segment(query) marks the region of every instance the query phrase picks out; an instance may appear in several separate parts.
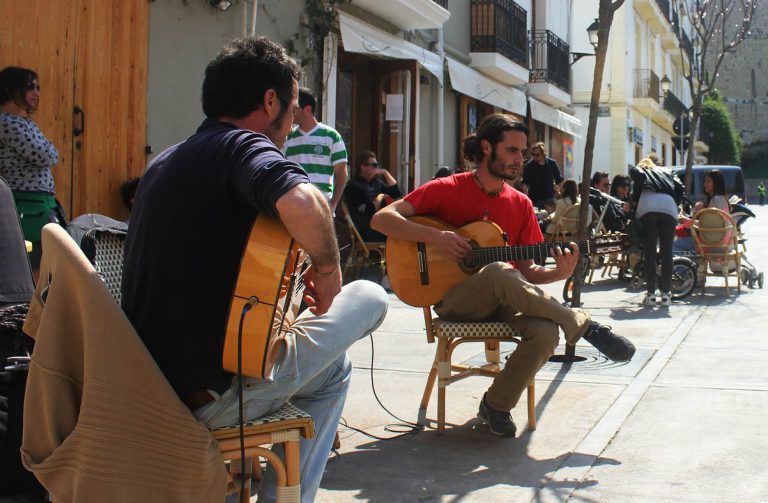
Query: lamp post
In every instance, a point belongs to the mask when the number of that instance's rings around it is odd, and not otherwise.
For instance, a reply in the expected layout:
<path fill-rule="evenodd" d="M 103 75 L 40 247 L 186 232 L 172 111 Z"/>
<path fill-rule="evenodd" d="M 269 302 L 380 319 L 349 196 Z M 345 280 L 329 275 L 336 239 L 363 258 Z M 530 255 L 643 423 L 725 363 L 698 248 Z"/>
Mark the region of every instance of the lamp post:
<path fill-rule="evenodd" d="M 599 23 L 597 17 L 591 25 L 587 29 L 587 31 L 590 43 L 596 51 L 598 41 L 598 31 Z M 573 64 L 582 58 L 586 56 L 595 56 L 595 54 L 593 53 L 571 52 L 572 60 L 569 66 Z"/>
<path fill-rule="evenodd" d="M 684 164 L 685 156 L 687 149 L 685 145 L 685 140 L 684 136 L 689 132 L 691 126 L 686 126 L 685 118 L 690 114 L 690 108 L 683 106 L 683 110 L 681 110 L 680 117 L 676 122 L 679 122 L 677 128 L 673 123 L 673 129 L 675 133 L 679 135 L 680 140 L 678 149 L 680 153 L 681 163 Z M 664 99 L 667 99 L 671 86 L 671 81 L 666 74 L 660 81 L 660 85 Z"/>

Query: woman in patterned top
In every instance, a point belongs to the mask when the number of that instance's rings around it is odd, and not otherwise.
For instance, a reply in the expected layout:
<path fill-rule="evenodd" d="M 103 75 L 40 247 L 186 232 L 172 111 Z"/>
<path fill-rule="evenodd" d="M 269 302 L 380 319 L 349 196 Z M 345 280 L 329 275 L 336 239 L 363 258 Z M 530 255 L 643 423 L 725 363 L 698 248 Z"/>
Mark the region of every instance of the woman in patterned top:
<path fill-rule="evenodd" d="M 40 253 L 40 233 L 42 226 L 50 222 L 56 222 L 64 224 L 61 209 L 54 196 L 54 182 L 51 169 L 58 161 L 58 152 L 52 143 L 48 141 L 31 118 L 31 114 L 38 108 L 40 89 L 37 74 L 32 70 L 16 67 L 6 67 L 0 73 L 0 176 L 6 179 L 13 192 L 23 229 L 25 238 L 33 243 L 33 252 L 30 258 L 34 270 L 38 268 Z"/>

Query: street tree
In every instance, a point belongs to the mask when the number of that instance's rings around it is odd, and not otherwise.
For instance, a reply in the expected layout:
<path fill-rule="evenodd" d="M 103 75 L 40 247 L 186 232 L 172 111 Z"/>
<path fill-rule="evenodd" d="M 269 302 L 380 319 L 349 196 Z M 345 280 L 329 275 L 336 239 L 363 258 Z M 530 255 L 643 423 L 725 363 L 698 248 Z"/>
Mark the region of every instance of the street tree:
<path fill-rule="evenodd" d="M 579 241 L 587 239 L 587 228 L 588 212 L 592 210 L 588 203 L 589 197 L 589 181 L 592 175 L 592 169 L 593 155 L 604 68 L 607 54 L 610 31 L 615 12 L 624 4 L 624 0 L 600 0 L 598 14 L 598 41 L 595 53 L 596 60 L 594 68 L 592 88 L 582 175 L 581 200 L 582 201 L 579 218 L 579 229 L 577 237 Z M 579 261 L 574 274 L 572 298 L 571 302 L 574 307 L 580 305 L 583 270 L 585 265 L 584 261 Z"/>
<path fill-rule="evenodd" d="M 731 116 L 720 95 L 716 90 L 706 96 L 703 104 L 700 123 L 701 127 L 701 136 L 708 145 L 709 149 L 707 155 L 709 164 L 739 164 L 741 160 L 742 141 L 734 125 Z"/>
<path fill-rule="evenodd" d="M 689 146 L 692 150 L 696 136 L 705 96 L 715 89 L 715 85 L 721 65 L 726 55 L 733 54 L 749 34 L 757 0 L 673 0 L 671 8 L 678 13 L 679 23 L 675 30 L 683 63 L 683 74 L 691 95 L 690 120 L 691 126 L 687 134 Z M 685 184 L 689 193 L 691 188 L 693 156 L 689 154 L 685 156 L 686 162 Z M 691 34 L 689 38 L 687 29 Z"/>

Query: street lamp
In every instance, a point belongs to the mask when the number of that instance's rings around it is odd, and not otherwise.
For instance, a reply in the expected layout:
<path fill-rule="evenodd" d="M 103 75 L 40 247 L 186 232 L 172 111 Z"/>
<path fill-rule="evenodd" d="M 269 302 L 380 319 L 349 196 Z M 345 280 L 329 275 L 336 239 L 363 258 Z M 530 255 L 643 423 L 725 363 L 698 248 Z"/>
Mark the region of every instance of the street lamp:
<path fill-rule="evenodd" d="M 598 41 L 599 22 L 596 17 L 594 21 L 587 29 L 590 44 L 592 45 L 595 50 L 597 49 Z M 573 58 L 570 64 L 572 65 L 576 62 L 582 58 L 586 56 L 595 56 L 595 53 L 589 53 L 574 52 L 570 53 Z"/>
<path fill-rule="evenodd" d="M 667 96 L 670 90 L 671 85 L 671 81 L 667 75 L 665 74 L 661 80 L 660 81 L 660 85 L 665 97 Z"/>
<path fill-rule="evenodd" d="M 672 137 L 673 143 L 678 142 L 675 146 L 677 146 L 681 156 L 681 160 L 683 158 L 687 149 L 685 144 L 691 141 L 684 137 L 688 134 L 690 127 L 690 123 L 685 120 L 688 116 L 690 112 L 690 108 L 683 106 L 679 118 L 676 118 L 673 127 L 674 132 L 680 136 Z M 671 85 L 671 81 L 666 74 L 660 81 L 660 87 L 663 92 L 663 96 L 666 100 L 670 91 Z"/>

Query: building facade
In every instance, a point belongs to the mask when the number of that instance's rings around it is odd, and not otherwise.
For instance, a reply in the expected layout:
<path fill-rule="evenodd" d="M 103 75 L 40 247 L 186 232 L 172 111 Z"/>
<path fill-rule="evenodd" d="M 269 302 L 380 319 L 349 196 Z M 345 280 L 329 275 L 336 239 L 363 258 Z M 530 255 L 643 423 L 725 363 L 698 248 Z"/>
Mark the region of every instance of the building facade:
<path fill-rule="evenodd" d="M 592 171 L 604 171 L 612 175 L 625 174 L 644 156 L 654 151 L 665 165 L 679 164 L 681 157 L 673 142 L 675 120 L 686 114 L 690 103 L 690 95 L 683 77 L 683 69 L 691 59 L 690 43 L 679 44 L 676 31 L 681 30 L 681 39 L 688 40 L 685 26 L 681 26 L 680 17 L 668 0 L 627 0 L 615 14 L 611 30 L 601 92 Z M 584 58 L 573 65 L 573 106 L 577 115 L 585 124 L 588 120 L 594 68 L 594 58 Z M 571 23 L 581 26 L 593 21 L 588 5 L 597 10 L 598 0 L 589 0 L 579 9 L 574 11 Z M 660 87 L 663 77 L 670 79 L 670 91 L 665 95 Z M 577 150 L 577 170 L 583 165 L 583 148 Z"/>

